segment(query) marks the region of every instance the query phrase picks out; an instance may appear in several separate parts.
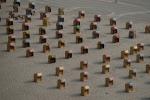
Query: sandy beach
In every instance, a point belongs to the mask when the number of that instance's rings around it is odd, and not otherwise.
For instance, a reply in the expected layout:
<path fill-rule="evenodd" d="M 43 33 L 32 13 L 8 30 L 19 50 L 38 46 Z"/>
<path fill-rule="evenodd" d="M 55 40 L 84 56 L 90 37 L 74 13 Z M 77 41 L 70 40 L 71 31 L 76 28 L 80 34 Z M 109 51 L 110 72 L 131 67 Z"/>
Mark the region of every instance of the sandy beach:
<path fill-rule="evenodd" d="M 34 57 L 26 58 L 26 48 L 22 48 L 22 21 L 14 20 L 13 29 L 14 27 L 14 34 L 16 37 L 16 50 L 13 52 L 7 52 L 7 48 L 8 36 L 6 32 L 6 18 L 8 18 L 9 13 L 13 8 L 13 0 L 7 0 L 7 3 L 1 3 L 0 15 L 1 19 L 0 26 L 0 100 L 150 100 L 150 74 L 145 73 L 145 68 L 146 64 L 150 64 L 150 33 L 145 33 L 145 26 L 150 24 L 150 0 L 118 0 L 117 4 L 114 1 L 116 0 L 21 0 L 21 5 L 17 14 L 25 15 L 25 9 L 28 8 L 28 5 L 31 1 L 35 3 L 35 14 L 31 17 L 32 19 L 29 31 L 31 35 L 30 39 L 31 41 L 31 48 L 35 49 Z M 128 79 L 128 69 L 123 68 L 123 59 L 120 59 L 120 54 L 122 50 L 130 49 L 130 47 L 135 45 L 138 43 L 144 43 L 144 50 L 140 52 L 144 55 L 144 63 L 136 63 L 136 55 L 130 55 L 129 57 L 131 60 L 131 68 L 135 68 L 137 71 L 137 75 L 135 79 Z M 43 27 L 46 29 L 46 35 L 48 36 L 47 43 L 49 43 L 51 48 L 50 53 L 56 56 L 56 63 L 48 64 L 48 54 L 42 53 L 43 44 L 39 43 L 39 27 L 42 27 L 42 20 L 40 20 L 40 12 L 44 12 L 45 5 L 51 6 L 52 12 L 48 14 L 48 18 L 50 23 L 47 27 Z M 64 16 L 64 29 L 63 40 L 65 40 L 66 46 L 63 48 L 57 48 L 59 38 L 58 40 L 55 37 L 58 9 L 63 6 L 65 15 Z M 85 18 L 81 20 L 81 36 L 84 38 L 83 43 L 79 44 L 76 44 L 75 39 L 76 35 L 71 33 L 73 33 L 73 28 L 72 24 L 74 19 L 78 16 L 78 11 L 85 10 Z M 110 34 L 110 29 L 109 20 L 111 17 L 115 17 L 117 21 L 117 25 L 120 37 L 120 43 L 112 43 L 112 34 Z M 100 33 L 100 37 L 96 39 L 92 39 L 92 30 L 90 30 L 90 24 L 93 20 L 95 14 L 100 14 L 102 19 L 100 23 L 98 23 L 97 31 L 101 32 Z M 110 64 L 110 72 L 107 74 L 102 74 L 102 56 L 106 53 L 110 55 L 111 59 Z M 88 61 L 88 69 L 86 70 L 89 74 L 88 80 L 84 82 L 80 81 L 80 74 L 83 70 L 80 69 L 80 61 L 82 60 Z M 132 20 L 133 24 L 133 29 L 136 29 L 137 37 L 134 39 L 129 39 L 128 34 L 129 30 L 125 29 L 125 23 Z M 131 82 L 135 84 L 135 91 L 131 93 L 125 93 L 125 83 Z M 66 86 L 64 90 L 57 89 L 57 80 L 60 78 L 66 78 Z M 33 74 L 36 72 L 41 72 L 43 75 L 43 80 L 38 83 L 33 82 Z M 90 89 L 90 94 L 87 96 L 81 96 L 81 85 L 89 85 Z M 105 78 L 109 76 L 114 77 L 114 85 L 110 87 L 105 87 Z M 55 69 L 60 66 L 64 66 L 64 75 L 60 77 L 55 76 Z M 81 54 L 80 49 L 83 44 L 89 47 L 89 50 L 88 54 Z M 65 50 L 72 50 L 73 54 L 71 59 L 65 59 Z M 105 49 L 97 49 L 97 41 L 103 41 L 105 45 Z"/>

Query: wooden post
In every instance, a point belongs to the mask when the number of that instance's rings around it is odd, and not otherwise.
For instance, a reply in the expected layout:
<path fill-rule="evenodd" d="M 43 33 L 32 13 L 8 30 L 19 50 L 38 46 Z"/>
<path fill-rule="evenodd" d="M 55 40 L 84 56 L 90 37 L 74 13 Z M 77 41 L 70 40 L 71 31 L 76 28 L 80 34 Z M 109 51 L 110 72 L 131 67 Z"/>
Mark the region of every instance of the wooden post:
<path fill-rule="evenodd" d="M 121 51 L 121 59 L 128 59 L 129 53 L 129 51 L 127 50 L 123 50 L 125 51 Z"/>
<path fill-rule="evenodd" d="M 10 34 L 14 34 L 14 30 L 13 27 L 7 27 L 6 29 L 8 36 Z"/>
<path fill-rule="evenodd" d="M 79 16 L 78 14 L 79 18 L 84 18 L 85 16 L 85 11 L 81 10 L 83 11 L 79 11 Z"/>
<path fill-rule="evenodd" d="M 28 32 L 23 32 L 23 39 L 29 39 L 30 37 L 30 33 Z"/>
<path fill-rule="evenodd" d="M 49 64 L 54 63 L 56 62 L 56 57 L 53 55 L 49 55 L 48 58 L 48 63 L 51 63 Z"/>
<path fill-rule="evenodd" d="M 90 30 L 96 30 L 97 28 L 97 22 L 91 22 L 90 26 Z"/>
<path fill-rule="evenodd" d="M 81 54 L 85 54 L 88 53 L 88 47 L 86 46 L 81 46 Z"/>
<path fill-rule="evenodd" d="M 22 27 L 22 31 L 26 31 L 29 30 L 29 23 L 23 22 Z"/>
<path fill-rule="evenodd" d="M 26 52 L 26 57 L 30 57 L 34 56 L 34 49 L 27 49 Z"/>
<path fill-rule="evenodd" d="M 22 44 L 24 48 L 29 47 L 30 47 L 30 40 L 28 39 L 24 39 L 22 42 Z"/>
<path fill-rule="evenodd" d="M 136 75 L 137 71 L 134 69 L 130 69 L 129 72 L 129 78 L 133 79 L 134 77 L 135 79 Z"/>
<path fill-rule="evenodd" d="M 75 25 L 73 28 L 73 33 L 75 34 L 80 33 L 80 25 Z"/>
<path fill-rule="evenodd" d="M 108 87 L 113 85 L 114 83 L 114 78 L 112 77 L 109 77 L 105 78 L 105 86 Z"/>
<path fill-rule="evenodd" d="M 123 67 L 126 68 L 130 67 L 131 65 L 131 60 L 129 59 L 124 59 L 123 63 Z"/>
<path fill-rule="evenodd" d="M 56 25 L 56 29 L 58 30 L 62 30 L 63 28 L 63 23 L 61 22 L 57 22 Z"/>
<path fill-rule="evenodd" d="M 33 15 L 32 9 L 28 8 L 26 10 L 26 15 Z"/>
<path fill-rule="evenodd" d="M 108 64 L 103 64 L 102 67 L 102 73 L 105 74 L 109 72 L 110 70 L 110 65 Z"/>
<path fill-rule="evenodd" d="M 26 15 L 25 18 L 25 22 L 28 22 L 26 23 L 31 22 L 31 15 Z"/>
<path fill-rule="evenodd" d="M 16 39 L 15 35 L 9 35 L 8 37 L 8 41 L 9 43 L 14 42 L 15 44 Z"/>
<path fill-rule="evenodd" d="M 63 76 L 64 72 L 64 67 L 62 66 L 58 67 L 56 67 L 56 76 Z"/>
<path fill-rule="evenodd" d="M 110 56 L 106 54 L 104 54 L 102 60 L 103 58 L 103 63 L 110 63 Z"/>
<path fill-rule="evenodd" d="M 67 59 L 72 58 L 72 50 L 68 50 L 70 51 L 65 51 L 65 58 Z"/>
<path fill-rule="evenodd" d="M 39 35 L 45 35 L 46 33 L 46 32 L 45 28 L 40 27 L 39 30 Z"/>
<path fill-rule="evenodd" d="M 130 53 L 131 55 L 139 53 L 138 52 L 138 47 L 136 46 L 131 46 L 130 49 Z"/>
<path fill-rule="evenodd" d="M 9 26 L 13 25 L 13 18 L 6 18 L 6 25 Z"/>
<path fill-rule="evenodd" d="M 65 46 L 65 41 L 63 40 L 59 40 L 58 43 L 58 48 L 64 48 Z"/>
<path fill-rule="evenodd" d="M 126 23 L 126 29 L 131 29 L 133 25 L 133 23 L 134 22 L 130 21 Z"/>
<path fill-rule="evenodd" d="M 75 18 L 73 22 L 74 27 L 76 25 L 80 25 L 81 20 L 79 19 L 81 18 Z"/>
<path fill-rule="evenodd" d="M 111 25 L 111 34 L 115 34 L 118 33 L 118 28 L 117 27 L 113 25 L 112 27 Z"/>
<path fill-rule="evenodd" d="M 58 8 L 58 15 L 64 15 L 64 8 Z"/>
<path fill-rule="evenodd" d="M 87 69 L 88 67 L 88 62 L 86 61 L 80 61 L 80 69 Z"/>
<path fill-rule="evenodd" d="M 77 35 L 76 38 L 76 43 L 78 43 L 78 44 L 83 42 L 83 38 L 81 36 Z"/>
<path fill-rule="evenodd" d="M 120 37 L 119 34 L 114 34 L 112 38 L 112 43 L 118 43 L 120 41 Z"/>
<path fill-rule="evenodd" d="M 81 72 L 80 75 L 80 79 L 81 81 L 85 81 L 88 80 L 88 72 Z"/>
<path fill-rule="evenodd" d="M 145 33 L 150 33 L 150 25 L 146 25 L 145 28 Z"/>
<path fill-rule="evenodd" d="M 100 49 L 104 49 L 105 46 L 104 43 L 103 43 L 100 41 L 98 41 L 97 44 L 97 48 Z"/>
<path fill-rule="evenodd" d="M 21 3 L 20 0 L 14 0 L 13 4 L 16 5 L 20 6 Z M 3 0 L 5 1 L 7 0 Z"/>
<path fill-rule="evenodd" d="M 46 43 L 47 41 L 47 36 L 45 35 L 41 35 L 39 39 L 39 43 Z"/>
<path fill-rule="evenodd" d="M 139 43 L 137 44 L 138 50 L 139 51 L 145 50 L 144 49 L 144 43 Z"/>
<path fill-rule="evenodd" d="M 87 85 L 85 85 L 81 87 L 81 96 L 88 96 L 90 91 L 90 87 Z"/>
<path fill-rule="evenodd" d="M 133 83 L 126 83 L 125 86 L 125 92 L 129 93 L 134 91 L 134 87 Z"/>
<path fill-rule="evenodd" d="M 138 54 L 137 53 L 136 58 L 137 63 L 139 63 L 144 62 L 144 58 L 143 54 Z"/>
<path fill-rule="evenodd" d="M 34 76 L 34 82 L 38 82 L 42 81 L 42 73 L 35 73 Z"/>
<path fill-rule="evenodd" d="M 99 34 L 101 34 L 96 31 L 93 31 L 92 34 L 92 36 L 94 39 L 99 38 Z"/>
<path fill-rule="evenodd" d="M 63 38 L 63 31 L 61 30 L 57 30 L 56 33 L 56 37 L 57 39 L 62 38 Z"/>
<path fill-rule="evenodd" d="M 66 80 L 64 79 L 58 79 L 57 82 L 57 88 L 60 89 L 64 89 L 66 86 Z"/>
<path fill-rule="evenodd" d="M 49 6 L 45 6 L 45 11 L 46 13 L 50 13 L 51 11 L 51 7 Z"/>
<path fill-rule="evenodd" d="M 131 39 L 137 38 L 136 37 L 136 31 L 134 30 L 130 30 L 129 32 L 129 36 L 127 36 Z"/>
<path fill-rule="evenodd" d="M 150 73 L 150 64 L 146 64 L 146 73 Z"/>
<path fill-rule="evenodd" d="M 43 45 L 43 53 L 49 53 L 50 51 L 50 45 L 47 43 Z"/>
<path fill-rule="evenodd" d="M 9 43 L 8 41 L 7 46 L 7 50 L 8 52 L 15 51 L 15 43 L 11 42 Z"/>
<path fill-rule="evenodd" d="M 95 15 L 94 18 L 95 23 L 96 22 L 100 22 L 101 20 L 101 15 Z"/>
<path fill-rule="evenodd" d="M 31 9 L 35 9 L 35 3 L 33 2 L 29 2 L 29 8 Z"/>
<path fill-rule="evenodd" d="M 48 24 L 48 18 L 46 17 L 44 18 L 43 19 L 43 26 L 46 26 L 47 28 Z"/>
<path fill-rule="evenodd" d="M 40 12 L 40 20 L 44 20 L 42 19 L 47 18 L 47 14 L 43 12 Z"/>
<path fill-rule="evenodd" d="M 116 25 L 116 18 L 110 18 L 110 24 L 111 26 Z"/>
<path fill-rule="evenodd" d="M 64 22 L 64 15 L 58 15 L 58 17 L 57 21 L 60 22 Z"/>

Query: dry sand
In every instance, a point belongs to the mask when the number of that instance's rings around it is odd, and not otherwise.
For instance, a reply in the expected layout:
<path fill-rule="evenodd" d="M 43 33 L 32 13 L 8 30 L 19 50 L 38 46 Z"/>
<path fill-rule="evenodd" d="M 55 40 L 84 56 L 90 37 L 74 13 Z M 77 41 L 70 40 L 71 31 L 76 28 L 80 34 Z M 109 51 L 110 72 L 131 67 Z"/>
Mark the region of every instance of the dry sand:
<path fill-rule="evenodd" d="M 13 0 L 7 0 L 7 3 L 2 4 L 2 8 L 0 11 L 0 16 L 2 19 L 0 23 L 0 100 L 150 100 L 150 75 L 144 73 L 145 69 L 145 64 L 150 63 L 150 34 L 145 34 L 144 31 L 145 26 L 150 24 L 150 0 L 117 0 L 120 1 L 116 4 L 111 0 L 30 0 L 35 2 L 36 6 L 36 14 L 32 17 L 32 21 L 30 29 L 31 37 L 32 42 L 31 47 L 35 49 L 35 56 L 30 58 L 26 58 L 25 55 L 26 48 L 22 48 L 22 35 L 21 26 L 22 24 L 16 21 L 14 24 L 15 34 L 17 39 L 16 44 L 16 51 L 10 53 L 6 51 L 7 36 L 6 31 L 5 20 L 8 16 L 8 11 L 12 10 L 12 4 Z M 47 64 L 47 55 L 42 53 L 42 45 L 37 41 L 39 40 L 38 29 L 43 23 L 39 20 L 39 12 L 44 10 L 45 5 L 50 5 L 52 8 L 52 12 L 49 16 L 49 20 L 53 23 L 45 29 L 47 30 L 48 42 L 52 46 L 51 53 L 57 56 L 57 62 L 53 64 Z M 130 57 L 132 61 L 132 67 L 137 69 L 137 78 L 133 79 L 128 79 L 128 70 L 121 67 L 123 61 L 119 59 L 120 55 L 120 51 L 125 49 L 129 49 L 130 46 L 135 45 L 140 42 L 143 42 L 145 45 L 145 50 L 141 52 L 144 54 L 145 59 L 144 63 L 135 63 L 135 55 Z M 57 43 L 58 39 L 55 39 L 55 24 L 57 17 L 57 10 L 60 6 L 65 8 L 64 38 L 66 42 L 66 47 L 61 49 L 57 48 Z M 81 23 L 81 31 L 85 41 L 81 44 L 75 44 L 75 36 L 72 32 L 72 22 L 75 17 L 77 17 L 79 10 L 85 10 L 86 16 Z M 121 38 L 120 43 L 115 44 L 111 43 L 112 39 L 112 35 L 110 34 L 109 17 L 117 17 L 117 24 Z M 58 77 L 55 76 L 55 68 L 61 65 L 63 65 L 65 69 L 65 73 L 63 77 L 67 80 L 67 85 L 65 89 L 61 90 L 57 89 L 56 84 Z M 92 32 L 89 28 L 89 25 L 92 20 L 95 14 L 102 14 L 102 21 L 98 25 L 98 30 L 101 34 L 99 39 L 92 39 Z M 84 82 L 79 82 L 79 77 L 81 70 L 79 70 L 79 66 L 80 60 L 87 60 L 89 64 L 88 73 L 89 71 L 89 77 L 88 81 Z M 110 74 L 101 74 L 101 67 L 102 55 L 106 53 L 110 54 L 112 59 L 110 65 L 111 65 Z M 124 29 L 125 23 L 130 20 L 132 20 L 134 24 L 134 28 L 138 33 L 136 39 L 128 39 L 128 30 Z M 135 89 L 136 89 L 134 93 L 124 93 L 124 84 L 127 82 L 133 82 L 135 85 Z M 85 97 L 80 96 L 80 90 L 81 86 L 86 84 L 90 86 L 90 95 Z M 37 84 L 32 82 L 33 78 L 33 74 L 36 72 L 43 72 L 43 81 Z M 105 77 L 109 75 L 115 77 L 115 84 L 111 87 L 105 87 Z M 25 10 L 28 6 L 29 0 L 21 0 L 21 6 L 19 9 L 19 14 L 25 14 Z M 89 53 L 84 55 L 80 55 L 80 49 L 81 45 L 85 45 L 89 46 Z M 69 59 L 64 59 L 64 51 L 69 49 L 73 50 L 73 58 Z M 105 49 L 100 50 L 96 49 L 96 45 L 98 40 L 105 41 Z"/>

